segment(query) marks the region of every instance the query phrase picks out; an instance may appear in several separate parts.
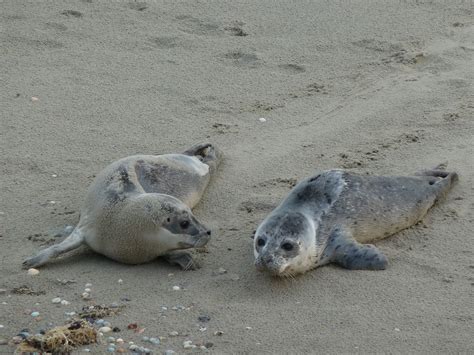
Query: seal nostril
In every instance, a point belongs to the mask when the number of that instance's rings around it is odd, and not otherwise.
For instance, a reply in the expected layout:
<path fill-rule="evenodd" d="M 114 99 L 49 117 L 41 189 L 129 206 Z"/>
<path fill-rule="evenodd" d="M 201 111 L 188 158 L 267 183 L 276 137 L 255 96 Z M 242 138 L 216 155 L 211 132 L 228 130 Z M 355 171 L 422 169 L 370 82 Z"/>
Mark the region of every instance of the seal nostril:
<path fill-rule="evenodd" d="M 210 236 L 211 234 L 211 230 L 209 230 L 205 233 L 208 233 L 206 234 Z"/>

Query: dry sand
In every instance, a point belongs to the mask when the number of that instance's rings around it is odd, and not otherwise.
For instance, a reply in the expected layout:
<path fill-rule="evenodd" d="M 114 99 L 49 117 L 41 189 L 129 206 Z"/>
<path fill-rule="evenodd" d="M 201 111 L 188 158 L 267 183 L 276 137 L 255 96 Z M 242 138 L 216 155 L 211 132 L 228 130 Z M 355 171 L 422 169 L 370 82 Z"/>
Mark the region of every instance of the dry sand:
<path fill-rule="evenodd" d="M 183 335 L 163 340 L 160 346 L 147 345 L 158 353 L 170 348 L 183 353 L 182 341 L 212 342 L 214 353 L 435 353 L 474 352 L 474 177 L 473 120 L 474 38 L 473 1 L 300 1 L 296 3 L 271 1 L 162 1 L 136 2 L 95 0 L 71 1 L 7 1 L 0 1 L 1 41 L 1 148 L 0 205 L 1 287 L 8 291 L 0 297 L 0 338 L 9 338 L 25 327 L 33 332 L 65 322 L 65 311 L 78 311 L 85 303 L 80 296 L 86 283 L 91 282 L 94 303 L 127 303 L 121 315 L 107 318 L 125 340 L 143 344 L 142 336 L 165 336 L 172 330 Z M 254 271 L 251 234 L 263 217 L 286 195 L 292 182 L 322 169 L 344 168 L 363 173 L 408 174 L 446 160 L 460 175 L 460 182 L 445 201 L 432 210 L 423 223 L 376 244 L 390 259 L 389 269 L 379 272 L 349 271 L 333 266 L 323 267 L 290 281 L 272 279 Z M 94 175 L 112 160 L 132 154 L 179 152 L 202 140 L 213 142 L 225 152 L 225 161 L 194 214 L 215 229 L 207 253 L 196 254 L 203 266 L 199 271 L 183 272 L 159 262 L 136 266 L 121 265 L 89 251 L 46 266 L 33 278 L 20 268 L 23 259 L 35 252 L 53 229 L 77 223 L 84 194 Z M 25 284 L 46 294 L 35 296 L 11 294 L 11 289 Z M 147 329 L 141 335 L 125 328 L 133 321 Z M 211 316 L 204 332 L 199 331 L 198 315 Z M 72 302 L 67 307 L 50 304 L 55 296 Z M 27 310 L 39 310 L 41 320 L 33 320 Z M 74 279 L 75 284 L 59 285 L 56 279 Z M 193 307 L 186 311 L 170 310 L 178 305 Z M 105 352 L 105 344 L 91 348 L 93 352 Z M 14 348 L 1 345 L 0 352 L 12 352 Z M 229 272 L 215 275 L 221 266 Z"/>

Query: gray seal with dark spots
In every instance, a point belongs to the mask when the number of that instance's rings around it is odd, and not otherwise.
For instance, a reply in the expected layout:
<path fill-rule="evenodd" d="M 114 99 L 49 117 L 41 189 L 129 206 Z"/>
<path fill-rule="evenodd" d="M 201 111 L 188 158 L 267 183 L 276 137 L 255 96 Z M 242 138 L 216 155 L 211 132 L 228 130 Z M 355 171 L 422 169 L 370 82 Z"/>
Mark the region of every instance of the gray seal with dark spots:
<path fill-rule="evenodd" d="M 259 225 L 254 237 L 254 252 L 257 268 L 278 276 L 290 277 L 329 263 L 335 263 L 349 269 L 368 269 L 377 270 L 386 269 L 388 259 L 374 246 L 366 243 L 387 237 L 420 221 L 432 206 L 449 191 L 458 177 L 455 172 L 445 172 L 444 166 L 440 165 L 431 170 L 426 170 L 412 176 L 363 176 L 340 170 L 330 170 L 304 180 L 298 184 L 272 213 Z"/>
<path fill-rule="evenodd" d="M 24 261 L 24 267 L 37 267 L 43 265 L 55 257 L 84 245 L 99 253 L 119 262 L 130 264 L 138 264 L 148 262 L 158 257 L 163 257 L 173 264 L 180 265 L 183 269 L 196 268 L 192 258 L 187 252 L 173 252 L 177 250 L 204 246 L 210 239 L 211 231 L 197 220 L 191 210 L 198 203 L 221 160 L 221 153 L 213 145 L 205 143 L 197 145 L 181 154 L 149 155 L 139 155 L 127 157 L 114 162 L 99 173 L 90 187 L 82 209 L 79 223 L 64 241 L 40 251 L 37 255 Z"/>

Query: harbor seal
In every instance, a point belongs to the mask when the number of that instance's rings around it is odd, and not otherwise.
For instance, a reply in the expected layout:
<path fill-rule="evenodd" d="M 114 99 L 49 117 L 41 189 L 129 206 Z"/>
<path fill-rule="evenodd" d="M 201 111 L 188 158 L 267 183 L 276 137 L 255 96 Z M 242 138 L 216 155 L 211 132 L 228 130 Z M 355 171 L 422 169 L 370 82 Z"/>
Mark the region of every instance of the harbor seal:
<path fill-rule="evenodd" d="M 161 256 L 171 263 L 179 265 L 184 269 L 192 269 L 196 266 L 190 254 L 185 252 L 172 252 L 176 250 L 204 246 L 210 239 L 211 231 L 194 217 L 191 210 L 198 202 L 221 161 L 222 153 L 211 144 L 206 143 L 197 145 L 180 154 L 150 155 L 137 155 L 124 158 L 112 163 L 99 173 L 90 187 L 82 209 L 79 223 L 65 240 L 41 251 L 35 256 L 24 261 L 24 267 L 37 267 L 62 254 L 77 248 L 85 244 L 96 252 L 122 263 L 133 264 L 145 263 Z"/>
<path fill-rule="evenodd" d="M 254 248 L 255 264 L 258 269 L 277 276 L 290 277 L 329 263 L 335 263 L 347 269 L 365 269 L 378 270 L 385 269 L 387 265 L 387 257 L 372 245 L 366 243 L 387 237 L 420 221 L 431 207 L 450 190 L 453 184 L 459 178 L 455 172 L 445 172 L 444 166 L 440 165 L 431 170 L 426 170 L 412 176 L 363 176 L 340 170 L 330 170 L 304 180 L 297 184 L 277 208 L 270 213 L 259 226 L 254 237 Z"/>

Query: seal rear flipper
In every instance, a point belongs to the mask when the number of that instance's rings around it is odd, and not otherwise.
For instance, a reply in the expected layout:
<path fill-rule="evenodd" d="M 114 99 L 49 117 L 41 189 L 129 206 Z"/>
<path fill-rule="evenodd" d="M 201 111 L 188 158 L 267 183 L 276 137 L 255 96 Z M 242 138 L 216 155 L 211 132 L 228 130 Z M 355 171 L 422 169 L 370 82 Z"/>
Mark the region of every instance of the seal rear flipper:
<path fill-rule="evenodd" d="M 222 152 L 211 143 L 199 143 L 182 153 L 185 155 L 193 156 L 197 157 L 200 161 L 209 166 L 212 172 L 216 170 L 222 160 Z"/>
<path fill-rule="evenodd" d="M 24 268 L 38 267 L 43 265 L 50 261 L 50 259 L 54 258 L 62 254 L 75 249 L 79 248 L 84 242 L 84 237 L 81 231 L 76 227 L 69 236 L 64 240 L 61 243 L 53 245 L 41 251 L 36 255 L 30 258 L 26 259 L 23 263 Z"/>
<path fill-rule="evenodd" d="M 324 263 L 328 263 L 333 262 L 345 268 L 355 270 L 359 269 L 376 270 L 382 270 L 387 268 L 388 261 L 385 255 L 374 246 L 369 244 L 362 244 L 357 242 L 350 233 L 340 228 L 335 228 L 328 240 L 327 244 L 322 257 Z"/>

